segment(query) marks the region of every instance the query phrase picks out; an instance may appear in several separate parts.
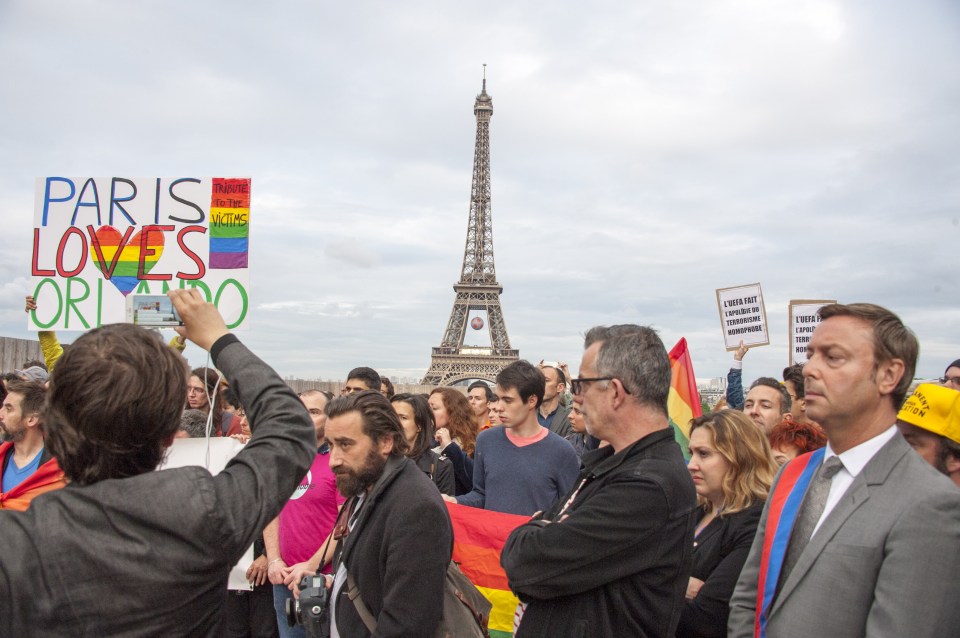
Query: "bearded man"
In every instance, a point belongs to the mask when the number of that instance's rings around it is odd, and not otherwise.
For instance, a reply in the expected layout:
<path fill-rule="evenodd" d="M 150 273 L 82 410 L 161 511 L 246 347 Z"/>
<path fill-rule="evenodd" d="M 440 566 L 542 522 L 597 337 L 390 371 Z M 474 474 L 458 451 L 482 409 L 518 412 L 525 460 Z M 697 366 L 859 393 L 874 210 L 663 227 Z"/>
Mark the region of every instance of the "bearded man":
<path fill-rule="evenodd" d="M 388 400 L 377 391 L 364 391 L 340 397 L 327 404 L 325 437 L 330 449 L 330 466 L 335 475 L 338 490 L 346 499 L 334 528 L 334 539 L 338 541 L 330 602 L 331 636 L 360 637 L 373 635 L 358 610 L 362 604 L 375 621 L 377 635 L 390 636 L 432 635 L 442 617 L 444 580 L 453 549 L 452 527 L 447 510 L 435 485 L 405 454 L 407 445 L 400 421 Z M 359 594 L 354 601 L 349 594 L 352 588 Z"/>

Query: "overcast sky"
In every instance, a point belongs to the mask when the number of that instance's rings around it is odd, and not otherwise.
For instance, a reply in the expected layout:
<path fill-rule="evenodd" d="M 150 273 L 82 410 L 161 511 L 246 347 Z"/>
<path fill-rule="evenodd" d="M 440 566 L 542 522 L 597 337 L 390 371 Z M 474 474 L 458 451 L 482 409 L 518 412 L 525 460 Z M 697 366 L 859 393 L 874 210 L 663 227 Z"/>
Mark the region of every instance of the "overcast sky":
<path fill-rule="evenodd" d="M 960 237 L 960 2 L 944 1 L 716 0 L 467 3 L 453 2 L 248 2 L 0 0 L 0 211 L 0 335 L 28 338 L 22 298 L 29 290 L 35 178 L 47 176 L 249 176 L 253 178 L 251 222 L 251 327 L 241 338 L 284 375 L 340 380 L 355 365 L 369 365 L 394 378 L 422 376 L 445 329 L 461 267 L 468 212 L 475 128 L 473 105 L 485 62 L 494 109 L 491 132 L 494 246 L 503 310 L 512 344 L 526 360 L 559 359 L 578 369 L 584 331 L 596 324 L 641 323 L 657 327 L 667 347 L 686 336 L 698 378 L 724 375 L 731 359 L 723 344 L 714 289 L 761 282 L 772 343 L 748 354 L 744 379 L 779 374 L 787 361 L 787 305 L 790 298 L 877 302 L 897 312 L 921 339 L 920 376 L 938 376 L 960 353 L 960 279 L 954 259 Z M 202 352 L 189 349 L 192 364 L 203 364 Z"/>

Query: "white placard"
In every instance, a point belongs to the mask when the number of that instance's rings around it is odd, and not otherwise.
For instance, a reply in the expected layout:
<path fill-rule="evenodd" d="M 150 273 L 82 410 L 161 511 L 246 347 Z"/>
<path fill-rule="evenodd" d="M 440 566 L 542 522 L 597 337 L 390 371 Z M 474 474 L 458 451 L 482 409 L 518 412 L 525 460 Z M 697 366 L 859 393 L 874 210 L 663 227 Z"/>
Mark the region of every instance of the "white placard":
<path fill-rule="evenodd" d="M 238 440 L 228 437 L 213 437 L 209 439 L 201 438 L 176 438 L 166 457 L 157 470 L 194 466 L 205 467 L 213 476 L 222 471 L 226 465 L 244 446 Z M 244 553 L 239 562 L 231 569 L 228 580 L 228 589 L 232 590 L 251 591 L 253 587 L 246 578 L 246 572 L 254 560 L 252 544 Z"/>
<path fill-rule="evenodd" d="M 769 345 L 769 340 L 764 303 L 760 283 L 716 290 L 718 307 L 725 343 L 726 351 L 736 350 L 741 339 L 746 346 Z"/>
<path fill-rule="evenodd" d="M 125 299 L 131 295 L 163 295 L 171 288 L 195 288 L 219 308 L 230 329 L 246 327 L 250 300 L 248 267 L 251 179 L 210 177 L 142 178 L 81 176 L 37 178 L 36 183 L 30 293 L 36 298 L 38 309 L 27 314 L 29 330 L 86 330 L 104 324 L 125 321 Z"/>
<path fill-rule="evenodd" d="M 836 300 L 791 300 L 789 306 L 789 318 L 790 350 L 789 365 L 807 362 L 807 347 L 814 330 L 821 321 L 818 313 L 819 309 L 825 305 L 836 303 Z"/>

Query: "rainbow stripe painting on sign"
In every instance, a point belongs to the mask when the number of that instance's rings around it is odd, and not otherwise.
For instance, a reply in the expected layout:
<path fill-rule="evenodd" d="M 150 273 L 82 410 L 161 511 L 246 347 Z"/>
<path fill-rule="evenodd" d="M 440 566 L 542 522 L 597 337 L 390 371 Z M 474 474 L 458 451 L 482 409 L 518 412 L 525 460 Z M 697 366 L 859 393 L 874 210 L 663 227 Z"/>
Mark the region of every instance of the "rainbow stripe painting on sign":
<path fill-rule="evenodd" d="M 249 235 L 250 195 L 251 179 L 213 178 L 212 183 L 209 226 L 210 234 L 209 269 L 231 269 L 248 268 Z"/>

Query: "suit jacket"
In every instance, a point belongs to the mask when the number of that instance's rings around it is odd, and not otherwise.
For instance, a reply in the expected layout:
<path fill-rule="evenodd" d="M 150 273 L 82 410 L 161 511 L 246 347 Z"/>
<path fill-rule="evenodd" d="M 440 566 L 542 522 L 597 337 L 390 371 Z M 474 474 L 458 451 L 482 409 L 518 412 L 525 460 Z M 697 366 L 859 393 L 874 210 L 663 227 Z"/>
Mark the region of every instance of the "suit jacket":
<path fill-rule="evenodd" d="M 898 433 L 870 460 L 810 540 L 767 612 L 767 637 L 800 636 L 940 637 L 956 633 L 960 620 L 960 490 L 916 454 Z M 738 638 L 753 637 L 759 568 L 768 511 L 765 507 L 754 542 L 731 601 L 728 636 Z"/>
<path fill-rule="evenodd" d="M 676 634 L 677 638 L 691 638 L 722 637 L 726 632 L 730 600 L 739 576 L 750 551 L 765 502 L 760 501 L 743 510 L 716 518 L 705 527 L 696 538 L 694 543 L 692 577 L 705 582 L 695 598 L 686 600 Z M 697 519 L 702 520 L 703 509 Z"/>
<path fill-rule="evenodd" d="M 563 438 L 571 433 L 571 427 L 569 417 L 572 407 L 565 405 L 561 402 L 556 409 L 550 424 L 549 429 Z"/>
<path fill-rule="evenodd" d="M 382 474 L 360 507 L 354 527 L 337 547 L 335 553 L 335 574 L 343 564 L 353 577 L 361 599 L 377 622 L 375 636 L 432 636 L 442 617 L 446 573 L 453 551 L 453 533 L 448 511 L 436 487 L 409 458 L 389 457 Z M 330 605 L 335 607 L 335 620 L 340 636 L 347 638 L 371 636 L 348 594 L 346 578 Z M 354 501 L 348 500 L 343 509 L 349 511 Z"/>

